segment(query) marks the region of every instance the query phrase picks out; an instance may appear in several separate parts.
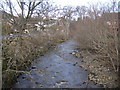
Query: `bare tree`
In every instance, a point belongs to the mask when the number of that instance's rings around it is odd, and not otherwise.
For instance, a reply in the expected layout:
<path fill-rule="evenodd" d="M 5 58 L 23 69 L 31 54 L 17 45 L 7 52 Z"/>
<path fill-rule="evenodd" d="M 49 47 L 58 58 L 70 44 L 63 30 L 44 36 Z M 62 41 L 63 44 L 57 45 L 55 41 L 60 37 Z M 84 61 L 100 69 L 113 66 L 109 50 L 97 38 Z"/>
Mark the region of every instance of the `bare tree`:
<path fill-rule="evenodd" d="M 43 0 L 38 1 L 34 0 L 34 1 L 27 0 L 26 2 L 19 0 L 17 0 L 16 5 L 17 3 L 17 7 L 15 7 L 14 2 L 11 0 L 6 0 L 4 3 L 5 6 L 8 8 L 6 10 L 3 8 L 2 8 L 5 12 L 7 10 L 9 11 L 6 13 L 10 13 L 10 18 L 12 18 L 7 21 L 12 24 L 14 28 L 18 30 L 20 34 L 22 34 L 26 27 L 26 23 L 27 24 L 34 13 L 35 10 L 37 6 L 41 4 L 43 1 Z M 1 4 L 1 8 L 3 5 L 3 4 Z"/>
<path fill-rule="evenodd" d="M 68 6 L 65 6 L 63 9 L 61 20 L 63 24 L 65 31 L 66 36 L 67 40 L 69 36 L 69 31 L 70 23 L 72 19 L 72 16 L 75 11 L 72 7 Z"/>
<path fill-rule="evenodd" d="M 78 14 L 79 18 L 84 19 L 82 18 L 86 15 L 88 7 L 84 6 L 77 6 L 76 9 L 76 13 Z"/>

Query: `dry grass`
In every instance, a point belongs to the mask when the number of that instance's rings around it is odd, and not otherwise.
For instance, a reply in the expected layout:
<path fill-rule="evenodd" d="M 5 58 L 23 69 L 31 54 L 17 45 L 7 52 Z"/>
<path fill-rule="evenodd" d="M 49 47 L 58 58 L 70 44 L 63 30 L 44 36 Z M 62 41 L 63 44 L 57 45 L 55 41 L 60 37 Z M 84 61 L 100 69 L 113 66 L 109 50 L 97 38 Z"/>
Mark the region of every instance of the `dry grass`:
<path fill-rule="evenodd" d="M 80 49 L 85 49 L 87 50 L 92 54 L 96 53 L 102 55 L 103 57 L 107 57 L 109 58 L 108 60 L 110 61 L 113 68 L 116 73 L 118 70 L 118 57 L 117 59 L 118 55 L 117 42 L 117 30 L 115 30 L 112 32 L 109 30 L 107 25 L 103 23 L 105 22 L 100 20 L 101 19 L 97 20 L 88 19 L 86 20 L 81 21 L 83 22 L 78 21 L 76 25 L 77 29 L 76 38 L 79 43 L 80 47 Z"/>
<path fill-rule="evenodd" d="M 40 35 L 34 36 L 29 36 L 29 35 L 18 37 L 3 39 L 3 49 L 2 53 L 3 61 L 3 87 L 9 87 L 15 83 L 17 76 L 21 73 L 26 72 L 25 69 L 30 65 L 32 61 L 36 59 L 42 55 L 50 49 L 54 47 L 56 44 L 61 42 L 62 40 L 63 42 L 63 37 L 59 35 L 56 35 L 59 33 L 54 33 L 54 35 L 50 36 L 52 38 L 49 38 L 47 34 L 45 35 L 38 36 Z"/>
<path fill-rule="evenodd" d="M 117 30 L 112 30 L 111 32 L 107 24 L 100 18 L 96 20 L 92 19 L 85 19 L 78 21 L 77 21 L 72 24 L 74 27 L 74 31 L 75 29 L 77 33 L 76 33 L 73 35 L 75 39 L 79 42 L 79 44 L 78 46 L 80 50 L 80 54 L 82 54 L 83 60 L 85 62 L 82 66 L 87 69 L 91 71 L 90 72 L 97 74 L 98 79 L 97 80 L 99 81 L 95 81 L 97 79 L 92 80 L 97 83 L 106 85 L 106 83 L 108 87 L 116 87 L 117 85 L 114 80 L 117 80 L 118 76 L 117 75 L 119 66 L 118 55 L 118 48 L 117 50 L 118 45 Z M 101 78 L 101 76 L 105 76 L 108 77 L 105 79 L 106 78 Z M 105 74 L 105 72 L 109 72 L 112 74 Z M 106 79 L 110 77 L 112 77 L 112 79 Z M 106 70 L 109 69 L 108 71 Z M 91 81 L 92 79 L 93 79 L 92 77 Z M 97 63 L 99 64 L 96 64 Z M 93 68 L 90 68 L 91 67 Z M 105 68 L 102 68 L 103 67 Z"/>

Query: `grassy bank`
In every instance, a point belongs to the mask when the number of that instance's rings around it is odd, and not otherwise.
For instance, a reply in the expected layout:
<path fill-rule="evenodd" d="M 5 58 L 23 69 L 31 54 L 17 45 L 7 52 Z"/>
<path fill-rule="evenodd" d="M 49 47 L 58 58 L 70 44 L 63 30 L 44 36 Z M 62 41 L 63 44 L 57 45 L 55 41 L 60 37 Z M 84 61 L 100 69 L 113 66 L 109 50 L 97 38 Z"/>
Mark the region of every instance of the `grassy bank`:
<path fill-rule="evenodd" d="M 52 36 L 53 37 L 49 39 L 47 36 L 24 36 L 11 38 L 3 39 L 2 43 L 3 43 L 2 57 L 3 59 L 3 73 L 2 71 L 3 75 L 2 74 L 3 78 L 3 88 L 8 88 L 12 86 L 16 81 L 17 77 L 18 76 L 22 73 L 26 73 L 27 72 L 26 69 L 31 63 L 31 62 L 39 57 L 45 53 L 52 48 L 53 48 L 59 43 L 63 42 L 64 40 L 65 39 L 58 36 L 60 35 L 56 35 L 56 34 Z"/>

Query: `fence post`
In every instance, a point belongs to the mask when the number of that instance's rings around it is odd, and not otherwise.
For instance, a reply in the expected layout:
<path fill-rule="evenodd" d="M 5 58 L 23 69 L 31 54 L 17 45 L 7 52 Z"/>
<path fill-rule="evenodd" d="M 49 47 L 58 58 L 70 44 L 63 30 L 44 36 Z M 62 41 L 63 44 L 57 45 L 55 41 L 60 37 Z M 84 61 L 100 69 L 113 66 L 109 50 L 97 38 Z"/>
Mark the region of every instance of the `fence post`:
<path fill-rule="evenodd" d="M 0 39 L 0 90 L 1 90 L 2 86 L 2 39 L 1 37 Z M 2 37 L 2 12 L 0 10 L 0 36 Z"/>
<path fill-rule="evenodd" d="M 118 72 L 119 80 L 120 82 L 120 0 L 118 3 L 118 51 L 119 55 L 118 53 L 119 65 L 119 71 Z M 120 83 L 119 82 L 119 87 L 120 87 Z"/>

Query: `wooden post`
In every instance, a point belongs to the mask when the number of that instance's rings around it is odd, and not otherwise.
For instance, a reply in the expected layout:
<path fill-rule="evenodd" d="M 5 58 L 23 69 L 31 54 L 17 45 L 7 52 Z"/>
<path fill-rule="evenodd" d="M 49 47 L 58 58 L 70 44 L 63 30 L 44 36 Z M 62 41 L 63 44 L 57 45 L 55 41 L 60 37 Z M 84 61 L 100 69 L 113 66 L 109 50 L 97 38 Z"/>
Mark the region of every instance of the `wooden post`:
<path fill-rule="evenodd" d="M 119 65 L 119 71 L 118 72 L 119 80 L 120 82 L 120 0 L 118 3 L 118 26 L 119 24 L 118 29 L 118 52 L 119 54 L 118 53 Z M 119 87 L 120 87 L 120 83 L 119 82 Z"/>
<path fill-rule="evenodd" d="M 0 90 L 1 90 L 2 86 L 2 38 L 0 38 Z M 2 12 L 0 12 L 0 36 L 2 36 Z"/>

